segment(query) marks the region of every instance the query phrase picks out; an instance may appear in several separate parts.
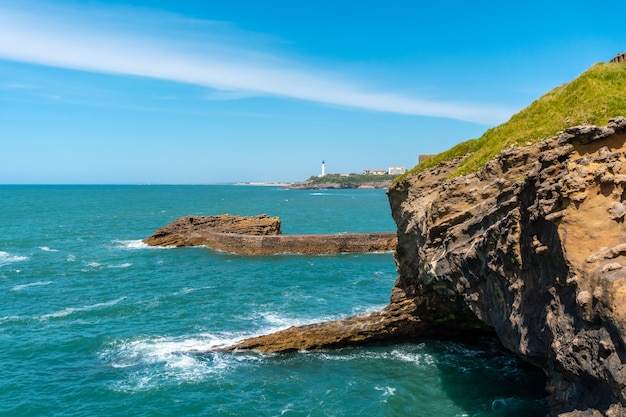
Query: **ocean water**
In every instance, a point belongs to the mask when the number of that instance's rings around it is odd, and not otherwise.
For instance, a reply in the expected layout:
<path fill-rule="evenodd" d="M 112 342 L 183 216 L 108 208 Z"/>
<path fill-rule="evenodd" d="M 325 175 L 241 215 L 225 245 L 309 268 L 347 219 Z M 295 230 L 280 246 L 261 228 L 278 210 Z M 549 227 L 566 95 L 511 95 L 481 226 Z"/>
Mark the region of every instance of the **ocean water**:
<path fill-rule="evenodd" d="M 542 374 L 502 351 L 495 341 L 483 339 L 471 343 L 425 340 L 380 346 L 282 355 L 263 355 L 252 352 L 225 353 L 205 351 L 286 327 L 342 317 L 381 308 L 387 303 L 396 274 L 392 253 L 327 256 L 280 255 L 265 257 L 244 257 L 203 248 L 148 248 L 140 240 L 178 216 L 223 214 L 254 215 L 263 213 L 281 217 L 283 233 L 326 233 L 392 231 L 394 227 L 384 190 L 289 191 L 277 187 L 217 186 L 0 186 L 0 416 L 543 416 L 547 412 Z"/>

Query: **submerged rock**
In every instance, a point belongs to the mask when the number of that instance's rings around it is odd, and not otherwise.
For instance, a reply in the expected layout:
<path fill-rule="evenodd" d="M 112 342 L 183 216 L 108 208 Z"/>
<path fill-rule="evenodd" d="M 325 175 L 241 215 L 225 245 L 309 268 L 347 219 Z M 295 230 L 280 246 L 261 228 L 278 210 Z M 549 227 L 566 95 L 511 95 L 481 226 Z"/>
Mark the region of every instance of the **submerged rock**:
<path fill-rule="evenodd" d="M 479 172 L 449 180 L 449 176 L 462 160 L 445 162 L 431 169 L 407 177 L 391 186 L 388 193 L 398 237 L 395 258 L 399 276 L 393 290 L 389 306 L 382 311 L 338 321 L 293 328 L 271 335 L 245 341 L 229 349 L 255 349 L 266 352 L 327 348 L 434 335 L 464 334 L 491 329 L 508 349 L 545 371 L 549 378 L 547 388 L 551 415 L 575 416 L 590 415 L 626 416 L 626 236 L 622 202 L 626 200 L 626 119 L 620 117 L 611 120 L 606 127 L 584 125 L 568 129 L 560 135 L 532 146 L 506 149 Z"/>

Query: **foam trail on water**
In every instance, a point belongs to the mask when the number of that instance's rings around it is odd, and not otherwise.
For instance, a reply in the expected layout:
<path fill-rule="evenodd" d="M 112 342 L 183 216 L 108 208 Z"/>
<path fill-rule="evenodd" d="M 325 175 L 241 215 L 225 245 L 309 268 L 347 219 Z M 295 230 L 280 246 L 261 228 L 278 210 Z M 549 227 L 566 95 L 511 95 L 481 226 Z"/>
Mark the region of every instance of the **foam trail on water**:
<path fill-rule="evenodd" d="M 37 282 L 29 283 L 27 284 L 17 285 L 12 288 L 12 291 L 20 291 L 27 288 L 31 287 L 40 286 L 44 286 L 49 285 L 53 283 L 53 281 L 41 281 Z"/>
<path fill-rule="evenodd" d="M 115 265 L 111 265 L 107 267 L 109 268 L 127 268 L 133 265 L 129 262 L 126 263 L 119 264 Z"/>
<path fill-rule="evenodd" d="M 39 249 L 43 251 L 50 252 L 58 252 L 58 250 L 56 249 L 52 249 L 46 246 L 40 246 Z"/>
<path fill-rule="evenodd" d="M 111 301 L 89 305 L 81 307 L 69 307 L 59 311 L 52 313 L 43 315 L 38 319 L 43 320 L 47 320 L 53 318 L 58 318 L 65 317 L 77 312 L 81 312 L 88 311 L 105 307 L 109 307 L 117 304 L 127 298 L 126 297 L 122 297 Z"/>

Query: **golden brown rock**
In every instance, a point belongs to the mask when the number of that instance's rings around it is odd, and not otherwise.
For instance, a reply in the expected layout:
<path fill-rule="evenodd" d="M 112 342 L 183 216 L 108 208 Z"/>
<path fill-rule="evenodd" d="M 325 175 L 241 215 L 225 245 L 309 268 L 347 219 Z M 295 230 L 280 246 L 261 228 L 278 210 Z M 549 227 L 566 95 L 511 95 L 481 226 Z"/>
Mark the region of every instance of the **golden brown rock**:
<path fill-rule="evenodd" d="M 189 246 L 202 245 L 203 235 L 209 233 L 229 233 L 251 235 L 279 235 L 281 223 L 279 217 L 270 217 L 266 215 L 250 216 L 234 216 L 225 214 L 216 216 L 187 216 L 179 218 L 154 232 L 152 236 L 144 240 L 145 243 L 152 246 Z"/>
<path fill-rule="evenodd" d="M 223 215 L 205 217 L 191 216 L 179 218 L 155 232 L 152 236 L 143 241 L 150 246 L 205 246 L 215 249 L 242 255 L 269 255 L 287 253 L 314 255 L 365 252 L 389 252 L 395 249 L 397 238 L 395 232 L 381 233 L 355 233 L 304 235 L 280 235 L 280 218 L 263 215 L 249 217 Z"/>

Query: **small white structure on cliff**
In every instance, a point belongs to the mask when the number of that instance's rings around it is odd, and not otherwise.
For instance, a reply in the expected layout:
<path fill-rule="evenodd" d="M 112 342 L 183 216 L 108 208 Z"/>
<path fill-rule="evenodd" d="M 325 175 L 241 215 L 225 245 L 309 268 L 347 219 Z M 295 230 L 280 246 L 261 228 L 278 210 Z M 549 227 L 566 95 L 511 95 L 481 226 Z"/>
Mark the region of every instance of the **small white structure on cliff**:
<path fill-rule="evenodd" d="M 324 177 L 325 175 L 325 163 L 323 159 L 321 166 L 321 173 L 320 177 Z"/>

